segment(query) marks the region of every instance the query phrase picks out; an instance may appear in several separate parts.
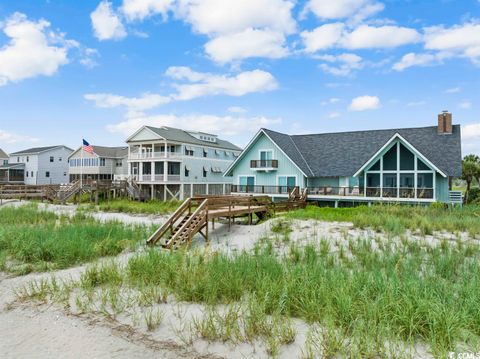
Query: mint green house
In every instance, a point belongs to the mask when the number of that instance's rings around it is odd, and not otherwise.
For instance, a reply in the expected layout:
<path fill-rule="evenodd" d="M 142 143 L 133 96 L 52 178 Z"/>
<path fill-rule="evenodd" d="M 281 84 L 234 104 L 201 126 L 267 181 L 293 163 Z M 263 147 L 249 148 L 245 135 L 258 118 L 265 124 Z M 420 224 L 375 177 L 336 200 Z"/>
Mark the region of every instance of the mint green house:
<path fill-rule="evenodd" d="M 438 116 L 438 126 L 427 127 L 302 135 L 288 135 L 262 128 L 253 138 L 240 155 L 225 172 L 225 176 L 232 176 L 232 194 L 267 194 L 275 198 L 286 198 L 295 187 L 308 188 L 308 198 L 315 201 L 348 202 L 412 202 L 416 203 L 443 202 L 450 202 L 451 179 L 461 176 L 461 137 L 459 125 L 452 125 L 452 114 L 445 112 Z"/>

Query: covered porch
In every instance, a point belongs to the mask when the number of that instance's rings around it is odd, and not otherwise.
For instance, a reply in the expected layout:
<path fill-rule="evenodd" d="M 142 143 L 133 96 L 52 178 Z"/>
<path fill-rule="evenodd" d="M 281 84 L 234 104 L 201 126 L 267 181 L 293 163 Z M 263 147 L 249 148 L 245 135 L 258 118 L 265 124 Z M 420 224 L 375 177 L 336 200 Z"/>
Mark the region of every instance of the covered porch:
<path fill-rule="evenodd" d="M 25 164 L 20 163 L 16 164 L 4 164 L 0 166 L 0 183 L 14 183 L 19 184 L 24 183 L 25 173 Z"/>

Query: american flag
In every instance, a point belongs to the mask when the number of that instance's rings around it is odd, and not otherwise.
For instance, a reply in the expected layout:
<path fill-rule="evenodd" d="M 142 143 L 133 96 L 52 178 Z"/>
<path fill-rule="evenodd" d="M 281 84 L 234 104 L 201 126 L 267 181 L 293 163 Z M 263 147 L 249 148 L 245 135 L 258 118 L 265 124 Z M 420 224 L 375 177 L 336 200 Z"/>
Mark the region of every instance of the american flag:
<path fill-rule="evenodd" d="M 82 147 L 84 151 L 89 153 L 94 154 L 94 151 L 91 145 L 84 139 L 83 140 L 83 145 Z"/>

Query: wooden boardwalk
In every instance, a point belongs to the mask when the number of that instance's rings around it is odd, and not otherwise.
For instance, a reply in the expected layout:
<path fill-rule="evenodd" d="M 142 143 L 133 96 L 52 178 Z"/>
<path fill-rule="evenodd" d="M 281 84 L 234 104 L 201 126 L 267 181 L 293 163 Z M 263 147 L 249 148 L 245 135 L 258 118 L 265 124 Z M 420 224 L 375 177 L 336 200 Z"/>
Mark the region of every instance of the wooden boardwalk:
<path fill-rule="evenodd" d="M 208 241 L 208 222 L 212 221 L 212 228 L 214 228 L 215 220 L 222 218 L 228 220 L 229 228 L 237 217 L 248 217 L 248 224 L 253 224 L 254 215 L 260 220 L 278 212 L 287 211 L 293 209 L 306 207 L 306 192 L 300 193 L 297 187 L 290 195 L 288 201 L 274 203 L 270 197 L 266 196 L 218 196 L 196 197 L 190 198 L 186 200 L 182 204 L 161 227 L 157 229 L 147 241 L 147 245 L 154 245 L 163 239 L 161 243 L 162 247 L 167 248 L 177 248 L 182 245 L 189 243 L 198 232 Z"/>

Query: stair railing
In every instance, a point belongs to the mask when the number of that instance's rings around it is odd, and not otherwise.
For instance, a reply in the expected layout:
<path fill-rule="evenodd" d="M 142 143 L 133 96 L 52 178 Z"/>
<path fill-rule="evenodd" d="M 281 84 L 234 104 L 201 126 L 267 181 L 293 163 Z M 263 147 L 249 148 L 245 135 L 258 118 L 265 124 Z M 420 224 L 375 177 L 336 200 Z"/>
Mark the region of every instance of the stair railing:
<path fill-rule="evenodd" d="M 189 198 L 183 202 L 183 203 L 170 217 L 160 228 L 155 231 L 147 241 L 147 244 L 153 245 L 169 230 L 173 233 L 173 226 L 178 219 L 188 210 L 189 214 L 191 211 L 191 199 Z"/>
<path fill-rule="evenodd" d="M 166 247 L 171 247 L 170 243 L 176 240 L 181 236 L 183 231 L 190 227 L 193 221 L 199 217 L 200 217 L 200 221 L 203 225 L 204 220 L 206 223 L 208 220 L 208 197 L 200 204 L 190 217 L 179 229 L 170 239 Z M 197 232 L 193 233 L 192 229 L 188 234 L 188 240 L 190 240 L 192 236 Z"/>

